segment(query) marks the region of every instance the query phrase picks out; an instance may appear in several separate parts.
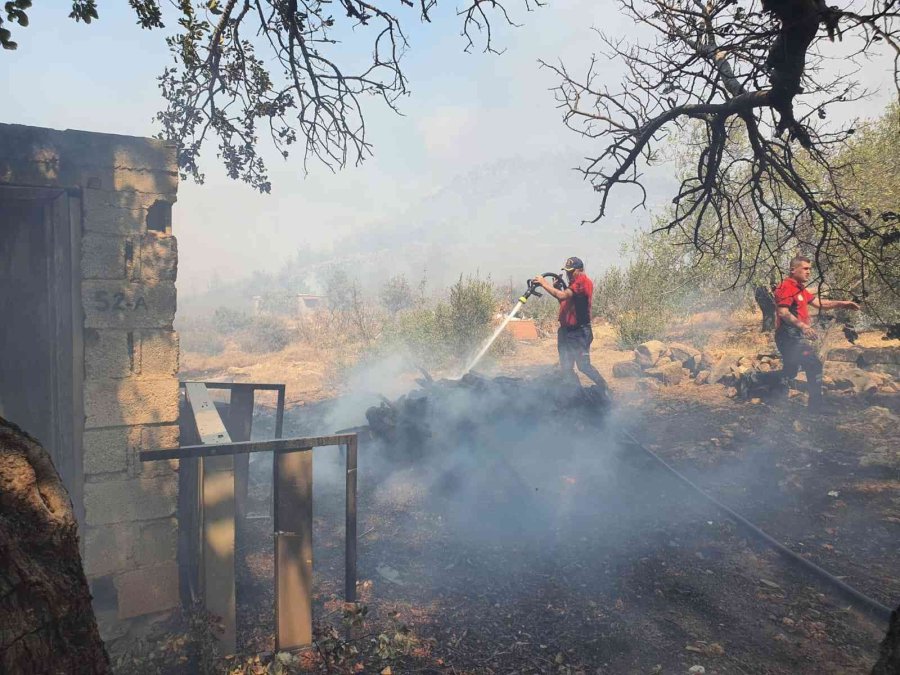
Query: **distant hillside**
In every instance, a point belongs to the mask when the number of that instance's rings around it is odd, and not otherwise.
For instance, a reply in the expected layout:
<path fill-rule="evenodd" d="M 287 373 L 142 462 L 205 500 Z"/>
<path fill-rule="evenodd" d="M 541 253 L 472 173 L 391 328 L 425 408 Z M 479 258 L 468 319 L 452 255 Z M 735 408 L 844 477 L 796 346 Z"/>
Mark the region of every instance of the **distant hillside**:
<path fill-rule="evenodd" d="M 635 228 L 649 224 L 649 211 L 631 211 L 636 196 L 622 189 L 608 216 L 599 223 L 580 225 L 582 219 L 593 217 L 597 209 L 596 195 L 573 168 L 573 157 L 560 154 L 536 160 L 506 159 L 475 168 L 401 211 L 388 222 L 378 222 L 339 243 L 331 252 L 301 251 L 278 271 L 257 272 L 250 278 L 216 286 L 209 295 L 185 299 L 184 308 L 215 304 L 242 304 L 264 290 L 321 291 L 324 273 L 336 266 L 368 286 L 376 286 L 393 274 L 404 273 L 415 283 L 426 273 L 430 289 L 450 285 L 461 274 L 478 272 L 499 281 L 524 281 L 529 275 L 558 269 L 565 258 L 573 254 L 583 258 L 590 270 L 597 271 L 618 260 L 620 244 L 630 237 Z M 650 193 L 666 194 L 658 189 Z"/>

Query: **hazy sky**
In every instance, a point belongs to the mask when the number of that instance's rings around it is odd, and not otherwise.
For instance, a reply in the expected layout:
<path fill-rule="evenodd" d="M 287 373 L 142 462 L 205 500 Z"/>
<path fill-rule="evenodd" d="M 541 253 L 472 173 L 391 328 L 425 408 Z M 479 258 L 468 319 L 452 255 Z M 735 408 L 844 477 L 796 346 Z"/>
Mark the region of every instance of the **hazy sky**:
<path fill-rule="evenodd" d="M 207 145 L 204 163 L 206 185 L 182 182 L 174 216 L 180 251 L 179 288 L 182 294 L 204 289 L 215 270 L 224 276 L 277 267 L 299 247 L 327 247 L 353 233 L 393 219 L 458 176 L 500 160 L 569 156 L 572 168 L 593 150 L 589 143 L 564 127 L 550 90 L 556 83 L 553 73 L 538 68 L 537 59 L 563 60 L 579 73 L 599 46 L 593 27 L 628 36 L 634 29 L 610 0 L 570 0 L 554 2 L 531 13 L 514 13 L 523 27 L 500 31 L 497 44 L 507 50 L 502 54 L 464 53 L 455 4 L 441 0 L 432 25 L 419 25 L 410 11 L 410 49 L 404 61 L 412 95 L 401 101 L 402 117 L 374 105 L 365 112 L 376 155 L 359 168 L 349 168 L 335 175 L 316 163 L 304 179 L 300 154 L 285 162 L 268 156 L 273 193 L 265 196 L 221 175 L 213 143 Z M 29 29 L 14 28 L 19 50 L 1 54 L 4 100 L 0 121 L 41 126 L 148 136 L 159 131 L 151 119 L 161 105 L 155 78 L 170 60 L 161 32 L 141 31 L 125 2 L 100 2 L 101 20 L 87 27 L 67 19 L 67 2 L 35 3 Z M 572 224 L 592 214 L 593 194 L 574 172 L 562 171 L 551 189 L 571 192 L 571 211 L 559 216 Z M 598 247 L 603 247 L 605 229 L 646 224 L 647 213 L 636 213 L 630 222 L 595 224 Z M 477 237 L 478 222 L 458 223 Z M 539 203 L 541 193 L 524 196 Z M 611 85 L 619 79 L 609 70 Z"/>

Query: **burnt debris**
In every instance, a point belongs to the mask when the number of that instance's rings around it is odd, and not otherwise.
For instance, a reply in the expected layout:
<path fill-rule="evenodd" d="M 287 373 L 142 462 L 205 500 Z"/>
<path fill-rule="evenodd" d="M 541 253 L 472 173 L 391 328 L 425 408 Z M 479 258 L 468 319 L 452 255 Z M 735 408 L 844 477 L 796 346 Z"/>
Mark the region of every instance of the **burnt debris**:
<path fill-rule="evenodd" d="M 399 453 L 409 456 L 424 454 L 425 448 L 436 449 L 445 441 L 456 443 L 471 440 L 479 427 L 511 424 L 518 428 L 532 424 L 561 423 L 572 429 L 598 425 L 611 405 L 607 391 L 597 386 L 586 388 L 575 386 L 554 373 L 528 379 L 505 377 L 486 378 L 476 373 L 469 373 L 458 379 L 432 380 L 428 375 L 418 380 L 419 388 L 393 401 L 383 400 L 382 404 L 368 408 L 366 415 L 372 435 Z"/>

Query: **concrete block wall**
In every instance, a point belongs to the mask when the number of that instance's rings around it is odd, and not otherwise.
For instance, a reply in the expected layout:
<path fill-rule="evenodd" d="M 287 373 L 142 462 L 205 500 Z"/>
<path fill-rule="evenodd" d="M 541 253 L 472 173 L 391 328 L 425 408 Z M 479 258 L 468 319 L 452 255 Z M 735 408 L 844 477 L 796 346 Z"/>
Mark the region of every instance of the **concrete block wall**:
<path fill-rule="evenodd" d="M 179 603 L 176 555 L 177 461 L 142 464 L 137 457 L 141 449 L 178 446 L 178 337 L 172 327 L 176 308 L 177 242 L 171 231 L 170 209 L 176 198 L 178 176 L 175 149 L 160 140 L 0 124 L 0 184 L 66 188 L 81 207 L 81 288 L 84 354 L 83 521 L 81 532 L 85 570 L 92 585 L 101 632 L 107 641 L 122 637 L 171 611 Z"/>

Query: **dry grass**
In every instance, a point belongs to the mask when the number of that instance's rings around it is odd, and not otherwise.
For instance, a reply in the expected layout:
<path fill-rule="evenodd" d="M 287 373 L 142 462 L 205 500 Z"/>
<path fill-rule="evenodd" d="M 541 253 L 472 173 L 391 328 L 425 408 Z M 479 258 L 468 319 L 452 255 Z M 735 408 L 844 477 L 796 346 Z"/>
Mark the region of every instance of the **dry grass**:
<path fill-rule="evenodd" d="M 210 356 L 188 351 L 181 352 L 181 379 L 234 382 L 285 383 L 287 391 L 287 404 L 297 405 L 329 398 L 334 395 L 335 383 L 342 365 L 341 354 L 302 343 L 293 343 L 280 352 L 259 354 L 243 352 L 235 343 L 230 342 L 221 354 Z"/>

